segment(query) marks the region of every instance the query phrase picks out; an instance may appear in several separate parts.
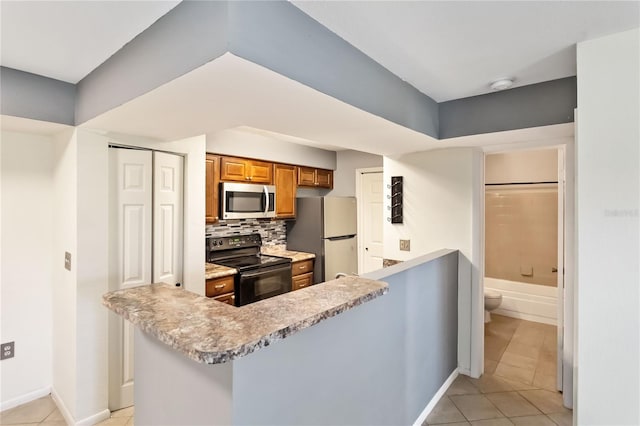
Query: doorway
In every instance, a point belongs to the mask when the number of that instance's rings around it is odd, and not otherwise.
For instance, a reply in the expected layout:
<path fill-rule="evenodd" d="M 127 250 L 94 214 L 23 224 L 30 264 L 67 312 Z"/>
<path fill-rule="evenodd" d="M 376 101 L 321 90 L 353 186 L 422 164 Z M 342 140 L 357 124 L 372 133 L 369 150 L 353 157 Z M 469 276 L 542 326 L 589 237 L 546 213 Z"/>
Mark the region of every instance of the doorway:
<path fill-rule="evenodd" d="M 123 289 L 156 282 L 162 282 L 178 285 L 182 282 L 183 252 L 184 160 L 182 156 L 164 152 L 111 146 L 109 153 L 109 291 Z M 109 313 L 109 409 L 113 411 L 133 405 L 134 385 L 134 363 L 133 326 L 115 314 Z"/>
<path fill-rule="evenodd" d="M 501 347 L 499 354 L 487 354 L 505 342 L 494 339 L 496 324 L 485 327 L 484 340 L 485 371 L 495 372 L 501 361 L 506 361 L 498 374 L 518 374 L 529 385 L 564 391 L 564 406 L 572 407 L 572 316 L 567 327 L 565 320 L 565 305 L 571 305 L 565 296 L 567 277 L 564 273 L 567 253 L 572 254 L 572 206 L 565 203 L 568 198 L 566 181 L 567 169 L 566 151 L 572 151 L 572 145 L 568 144 L 485 150 L 485 173 L 482 215 L 484 230 L 482 252 L 483 288 L 502 294 L 502 305 L 492 313 L 497 319 L 506 318 L 508 322 L 519 321 L 531 329 L 540 328 L 537 332 L 527 333 L 537 342 L 532 342 L 530 353 L 519 353 L 527 363 L 514 366 L 513 350 L 522 349 L 522 341 L 514 341 L 512 351 L 507 351 L 507 346 Z M 556 358 L 544 365 L 556 365 L 555 373 L 549 368 L 540 369 L 538 357 L 542 343 L 539 338 L 543 339 L 547 358 L 552 350 Z M 573 181 L 568 192 L 573 195 Z M 555 341 L 548 341 L 554 333 Z"/>
<path fill-rule="evenodd" d="M 358 273 L 362 274 L 383 268 L 383 222 L 384 214 L 383 191 L 383 168 L 377 167 L 375 168 L 364 168 L 356 170 L 356 187 L 358 230 Z"/>

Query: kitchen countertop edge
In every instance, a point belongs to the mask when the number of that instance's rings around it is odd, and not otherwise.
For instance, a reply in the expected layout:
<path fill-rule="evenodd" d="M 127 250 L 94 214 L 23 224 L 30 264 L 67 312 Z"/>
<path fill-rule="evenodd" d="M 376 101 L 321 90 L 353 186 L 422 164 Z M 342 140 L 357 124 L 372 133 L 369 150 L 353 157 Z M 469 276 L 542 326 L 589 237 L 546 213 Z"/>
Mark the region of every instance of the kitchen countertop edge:
<path fill-rule="evenodd" d="M 233 307 L 199 295 L 163 283 L 146 285 L 108 293 L 103 296 L 103 305 L 129 321 L 143 331 L 155 337 L 163 343 L 179 351 L 191 359 L 200 363 L 215 364 L 224 363 L 252 353 L 275 342 L 383 295 L 388 292 L 388 283 L 356 277 L 345 277 L 338 280 L 334 280 L 240 307 Z M 197 347 L 203 341 L 214 336 L 214 341 L 225 341 L 226 337 L 212 327 L 205 339 L 194 339 L 182 336 L 180 326 L 190 329 L 188 314 L 184 324 L 178 323 L 177 329 L 166 324 L 166 316 L 157 311 L 159 306 L 176 306 L 176 299 L 184 299 L 182 308 L 187 312 L 199 311 L 193 306 L 200 306 L 204 313 L 196 319 L 212 324 L 228 321 L 235 328 L 247 329 L 251 332 L 256 327 L 251 323 L 263 313 L 265 323 L 261 323 L 259 328 L 270 328 L 263 333 L 256 335 L 239 336 L 215 349 L 202 350 Z M 291 311 L 291 304 L 304 303 L 305 300 L 329 300 L 325 306 L 314 306 L 307 315 L 304 311 L 282 325 L 277 317 L 279 310 Z M 156 300 L 157 305 L 147 306 L 148 311 L 157 310 L 151 313 L 153 318 L 142 319 L 140 314 L 145 314 L 145 306 L 142 300 Z M 339 293 L 349 287 L 358 288 L 358 293 L 351 297 Z M 331 295 L 342 299 L 337 303 L 331 303 Z M 162 329 L 163 324 L 170 332 Z"/>

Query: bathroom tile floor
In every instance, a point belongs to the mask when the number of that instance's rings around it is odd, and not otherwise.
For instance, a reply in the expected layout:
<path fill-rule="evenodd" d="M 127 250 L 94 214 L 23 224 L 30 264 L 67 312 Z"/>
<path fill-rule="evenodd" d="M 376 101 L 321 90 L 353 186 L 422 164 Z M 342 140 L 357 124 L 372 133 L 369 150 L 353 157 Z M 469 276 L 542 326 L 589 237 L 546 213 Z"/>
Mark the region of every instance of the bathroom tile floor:
<path fill-rule="evenodd" d="M 485 324 L 485 373 L 480 379 L 474 379 L 461 375 L 456 379 L 428 417 L 424 425 L 445 425 L 449 426 L 470 425 L 500 426 L 505 425 L 572 425 L 572 411 L 563 407 L 562 394 L 556 391 L 556 327 L 548 325 L 492 314 L 492 322 Z"/>

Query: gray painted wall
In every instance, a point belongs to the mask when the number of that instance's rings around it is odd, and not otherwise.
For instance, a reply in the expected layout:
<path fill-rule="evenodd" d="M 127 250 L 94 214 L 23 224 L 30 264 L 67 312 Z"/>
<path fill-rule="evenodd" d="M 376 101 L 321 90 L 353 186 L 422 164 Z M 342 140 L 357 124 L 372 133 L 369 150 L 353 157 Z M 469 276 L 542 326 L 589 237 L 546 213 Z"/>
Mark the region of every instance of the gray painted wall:
<path fill-rule="evenodd" d="M 191 1 L 183 1 L 143 32 L 137 36 L 78 83 L 78 99 L 76 107 L 76 123 L 80 124 L 96 116 L 152 90 L 189 72 L 227 52 L 227 2 Z"/>
<path fill-rule="evenodd" d="M 574 110 L 577 106 L 577 95 L 576 76 L 530 85 L 499 92 L 440 103 L 440 139 L 477 134 L 573 122 L 574 118 Z"/>
<path fill-rule="evenodd" d="M 0 67 L 0 114 L 49 122 L 71 125 L 75 124 L 74 112 L 76 93 L 76 88 L 73 84 L 5 67 Z"/>
<path fill-rule="evenodd" d="M 73 100 L 74 86 L 67 83 L 26 78 L 10 71 L 2 72 L 2 114 L 68 124 L 79 124 L 148 92 L 197 68 L 229 51 L 238 56 L 270 69 L 356 107 L 406 127 L 437 138 L 444 138 L 571 122 L 576 104 L 576 81 L 574 77 L 439 104 L 395 75 L 291 4 L 284 1 L 264 2 L 260 1 L 226 2 L 184 1 L 131 41 L 77 84 L 77 99 Z"/>
<path fill-rule="evenodd" d="M 355 185 L 356 179 L 355 170 L 359 168 L 383 167 L 383 158 L 382 156 L 351 150 L 337 151 L 337 167 L 334 173 L 334 188 L 329 195 L 334 196 L 355 196 L 356 189 Z"/>
<path fill-rule="evenodd" d="M 243 1 L 229 3 L 229 31 L 230 51 L 236 55 L 261 65 L 356 107 L 433 137 L 438 137 L 438 105 L 434 100 L 420 92 L 347 42 L 288 2 Z"/>
<path fill-rule="evenodd" d="M 405 425 L 413 423 L 445 381 L 457 367 L 457 294 L 458 252 L 453 252 L 399 273 L 405 265 L 398 265 L 379 272 L 375 277 L 389 283 L 390 289 L 388 294 L 307 329 L 282 341 L 233 362 L 233 423 L 259 425 L 378 425 L 382 424 Z M 380 278 L 386 272 L 393 275 Z"/>

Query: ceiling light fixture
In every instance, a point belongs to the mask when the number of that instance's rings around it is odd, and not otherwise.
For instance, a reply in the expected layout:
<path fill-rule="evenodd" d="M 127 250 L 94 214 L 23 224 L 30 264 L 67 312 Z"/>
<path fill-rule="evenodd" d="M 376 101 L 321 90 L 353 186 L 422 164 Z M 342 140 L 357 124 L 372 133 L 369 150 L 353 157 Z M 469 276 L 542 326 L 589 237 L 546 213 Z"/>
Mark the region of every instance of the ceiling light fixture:
<path fill-rule="evenodd" d="M 494 81 L 489 85 L 492 90 L 499 91 L 503 90 L 508 89 L 513 86 L 514 80 L 511 78 L 501 78 Z"/>

